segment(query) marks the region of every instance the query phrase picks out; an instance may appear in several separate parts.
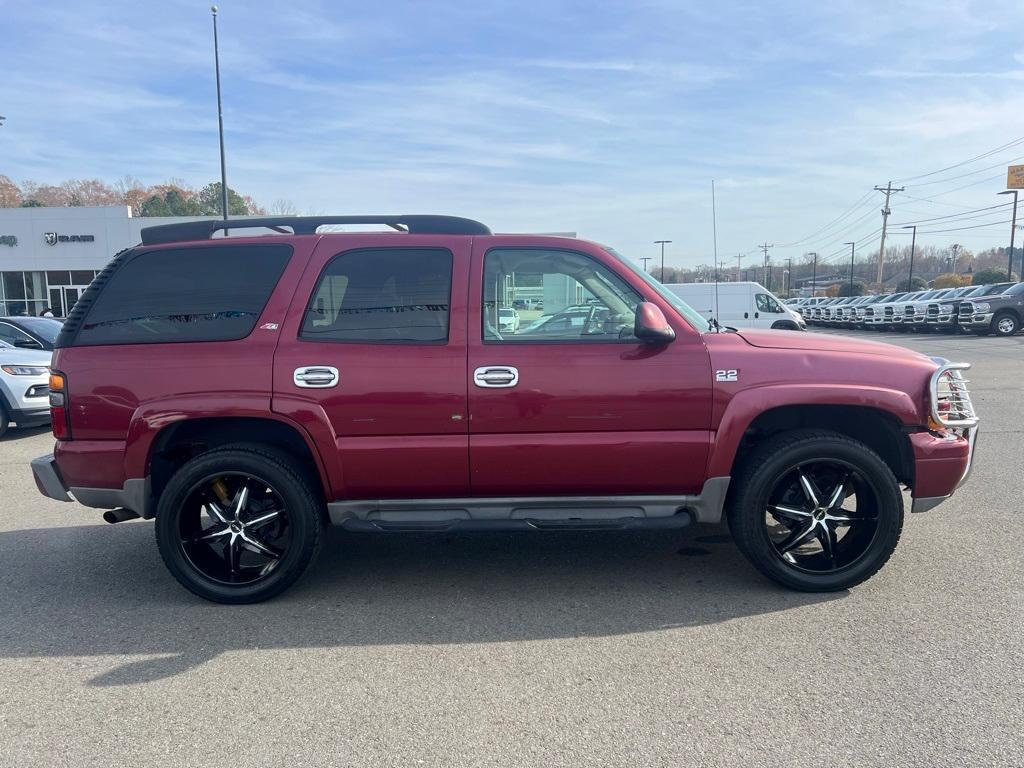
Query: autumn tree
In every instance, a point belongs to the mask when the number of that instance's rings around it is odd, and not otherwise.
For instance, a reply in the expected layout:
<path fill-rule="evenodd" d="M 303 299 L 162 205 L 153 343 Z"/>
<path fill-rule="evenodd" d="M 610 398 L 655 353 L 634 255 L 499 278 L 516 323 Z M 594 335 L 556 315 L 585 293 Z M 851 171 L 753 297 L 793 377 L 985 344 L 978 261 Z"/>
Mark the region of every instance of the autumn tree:
<path fill-rule="evenodd" d="M 932 288 L 952 288 L 965 286 L 971 284 L 971 275 L 962 275 L 955 273 L 945 273 L 937 276 L 932 283 Z"/>
<path fill-rule="evenodd" d="M 6 176 L 0 174 L 0 207 L 6 208 L 22 206 L 23 198 L 20 188 Z"/>

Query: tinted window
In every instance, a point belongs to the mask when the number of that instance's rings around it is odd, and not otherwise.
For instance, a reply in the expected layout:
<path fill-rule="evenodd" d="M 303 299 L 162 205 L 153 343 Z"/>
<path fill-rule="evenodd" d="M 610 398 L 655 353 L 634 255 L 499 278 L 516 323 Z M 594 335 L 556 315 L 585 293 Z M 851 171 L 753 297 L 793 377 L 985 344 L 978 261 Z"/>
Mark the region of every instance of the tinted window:
<path fill-rule="evenodd" d="M 1008 289 L 1005 293 L 1008 295 L 1017 295 L 1024 294 L 1024 283 L 1018 283 Z"/>
<path fill-rule="evenodd" d="M 153 251 L 136 255 L 115 270 L 89 310 L 75 341 L 77 345 L 207 341 L 241 339 L 252 331 L 291 254 L 291 246 L 259 246 L 199 247 Z"/>
<path fill-rule="evenodd" d="M 489 343 L 572 341 L 606 341 L 635 340 L 633 334 L 636 308 L 640 302 L 639 296 L 618 277 L 592 258 L 575 252 L 526 249 L 494 249 L 485 256 L 482 330 L 484 340 Z M 535 310 L 519 310 L 520 324 L 499 321 L 504 313 L 518 300 L 530 297 L 543 300 Z"/>
<path fill-rule="evenodd" d="M 306 340 L 361 343 L 445 343 L 448 337 L 453 256 L 447 249 L 368 249 L 348 252 L 338 255 L 325 267 L 308 305 L 300 336 Z"/>

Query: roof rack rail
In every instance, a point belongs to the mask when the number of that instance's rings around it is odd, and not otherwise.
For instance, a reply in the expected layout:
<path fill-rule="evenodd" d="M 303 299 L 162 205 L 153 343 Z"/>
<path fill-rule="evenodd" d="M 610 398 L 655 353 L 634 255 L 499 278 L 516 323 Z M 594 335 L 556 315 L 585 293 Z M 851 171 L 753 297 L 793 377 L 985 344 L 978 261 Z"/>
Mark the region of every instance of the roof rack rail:
<path fill-rule="evenodd" d="M 400 231 L 412 234 L 481 235 L 490 235 L 491 231 L 486 225 L 474 220 L 460 217 L 437 215 L 350 215 L 346 216 L 284 216 L 245 218 L 224 220 L 206 219 L 141 228 L 142 245 L 151 245 L 210 239 L 215 231 L 251 228 L 267 228 L 288 234 L 287 227 L 295 234 L 315 234 L 319 227 L 329 225 L 383 224 Z"/>

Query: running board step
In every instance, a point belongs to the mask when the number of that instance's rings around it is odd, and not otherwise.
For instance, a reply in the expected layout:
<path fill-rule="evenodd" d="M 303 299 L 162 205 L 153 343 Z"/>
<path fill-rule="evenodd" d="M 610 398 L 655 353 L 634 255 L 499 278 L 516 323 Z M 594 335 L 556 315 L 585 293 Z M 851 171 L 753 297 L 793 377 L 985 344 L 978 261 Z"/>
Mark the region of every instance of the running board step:
<path fill-rule="evenodd" d="M 508 531 L 590 531 L 644 529 L 676 529 L 685 528 L 693 522 L 692 515 L 685 509 L 671 516 L 650 518 L 640 517 L 606 518 L 531 519 L 527 518 L 505 519 L 472 519 L 460 518 L 441 520 L 400 520 L 348 518 L 338 523 L 343 529 L 354 532 L 400 533 L 423 532 L 453 532 L 476 531 L 485 532 Z"/>

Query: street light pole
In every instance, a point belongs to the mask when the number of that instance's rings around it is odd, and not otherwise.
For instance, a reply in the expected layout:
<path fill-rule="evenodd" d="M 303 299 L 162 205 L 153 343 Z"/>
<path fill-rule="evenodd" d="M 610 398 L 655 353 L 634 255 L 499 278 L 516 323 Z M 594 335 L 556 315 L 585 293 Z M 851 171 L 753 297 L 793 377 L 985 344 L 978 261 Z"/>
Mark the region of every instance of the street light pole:
<path fill-rule="evenodd" d="M 665 245 L 674 242 L 670 240 L 659 240 L 654 242 L 654 244 L 660 244 L 661 248 L 661 272 L 659 278 L 660 282 L 664 282 L 665 269 L 664 256 Z"/>
<path fill-rule="evenodd" d="M 1007 281 L 1012 281 L 1012 272 L 1014 248 L 1017 212 L 1018 190 L 1008 190 L 998 193 L 1000 195 L 1012 193 L 1014 197 L 1011 230 L 1010 249 L 1008 261 L 1008 270 Z M 1024 257 L 1022 257 L 1021 275 L 1024 277 Z"/>
<path fill-rule="evenodd" d="M 226 178 L 226 169 L 223 124 L 222 109 L 221 86 L 219 64 L 219 48 L 217 26 L 218 7 L 212 4 L 211 9 L 213 21 L 215 64 L 218 120 L 220 153 L 221 181 L 221 198 L 223 219 L 228 221 L 228 196 Z"/>
<path fill-rule="evenodd" d="M 643 262 L 643 269 L 646 273 L 647 269 L 647 262 L 653 257 L 640 257 L 642 262 Z"/>
<path fill-rule="evenodd" d="M 847 242 L 846 244 L 851 245 L 851 256 L 850 279 L 850 295 L 853 296 L 854 276 L 854 270 L 855 248 L 855 242 Z"/>
<path fill-rule="evenodd" d="M 913 269 L 916 241 L 916 233 L 917 225 L 908 225 L 903 227 L 903 229 L 912 229 L 912 243 L 908 276 L 907 285 L 907 290 L 909 291 L 913 290 L 912 285 Z"/>

